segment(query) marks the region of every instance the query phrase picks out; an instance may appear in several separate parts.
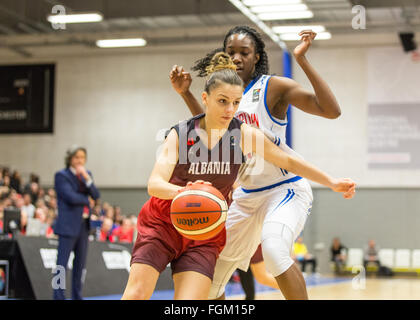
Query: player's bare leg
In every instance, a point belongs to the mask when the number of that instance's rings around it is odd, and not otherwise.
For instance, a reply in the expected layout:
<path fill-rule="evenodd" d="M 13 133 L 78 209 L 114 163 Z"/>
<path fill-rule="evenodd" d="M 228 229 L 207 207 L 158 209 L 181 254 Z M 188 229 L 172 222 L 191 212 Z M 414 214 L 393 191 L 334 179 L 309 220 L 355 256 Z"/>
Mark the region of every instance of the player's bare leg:
<path fill-rule="evenodd" d="M 131 266 L 128 282 L 121 300 L 145 300 L 149 299 L 152 295 L 159 277 L 159 272 L 154 268 L 149 265 L 137 263 L 133 263 Z"/>
<path fill-rule="evenodd" d="M 204 275 L 200 273 L 193 271 L 186 271 L 173 274 L 174 285 L 174 289 L 175 293 L 174 298 L 176 300 L 206 300 L 208 299 L 211 283 L 211 279 Z"/>
<path fill-rule="evenodd" d="M 286 271 L 280 275 L 276 277 L 276 280 L 282 293 L 287 300 L 307 300 L 308 298 L 305 281 L 301 272 L 297 264 L 293 262 L 293 265 Z"/>

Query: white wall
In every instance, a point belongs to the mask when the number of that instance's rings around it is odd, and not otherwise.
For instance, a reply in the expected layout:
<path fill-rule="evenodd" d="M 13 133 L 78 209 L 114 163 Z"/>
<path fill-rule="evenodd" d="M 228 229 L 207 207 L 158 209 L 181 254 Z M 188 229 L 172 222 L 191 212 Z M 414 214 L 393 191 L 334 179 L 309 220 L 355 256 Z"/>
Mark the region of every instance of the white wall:
<path fill-rule="evenodd" d="M 53 173 L 63 167 L 64 151 L 75 142 L 88 148 L 88 166 L 93 172 L 98 185 L 104 187 L 145 187 L 154 162 L 157 145 L 156 136 L 159 129 L 167 128 L 190 115 L 181 98 L 172 90 L 168 77 L 169 70 L 176 63 L 189 67 L 213 46 L 203 46 L 196 50 L 157 51 L 145 53 L 129 53 L 64 56 L 39 62 L 56 62 L 56 88 L 54 124 L 54 134 L 18 135 L 0 135 L 0 165 L 7 165 L 20 171 L 25 176 L 30 172 L 40 173 L 42 183 L 49 184 L 53 183 Z M 308 59 L 328 83 L 336 95 L 342 109 L 342 116 L 336 120 L 329 120 L 306 114 L 294 108 L 293 125 L 294 148 L 308 160 L 333 175 L 351 177 L 361 186 L 419 186 L 420 170 L 391 171 L 387 170 L 368 171 L 366 158 L 367 150 L 368 48 L 321 48 L 314 46 L 308 54 Z M 281 74 L 281 50 L 271 48 L 269 52 L 270 72 Z M 312 90 L 308 80 L 299 67 L 294 65 L 294 78 L 305 87 Z M 193 81 L 193 92 L 198 96 L 203 86 L 203 79 Z M 25 59 L 15 63 L 28 63 Z M 1 64 L 13 62 L 0 60 Z"/>
<path fill-rule="evenodd" d="M 0 135 L 0 165 L 6 165 L 21 172 L 25 179 L 31 171 L 40 174 L 42 184 L 52 185 L 54 172 L 63 167 L 65 150 L 73 144 L 84 145 L 88 151 L 88 160 L 87 167 L 92 170 L 97 185 L 103 187 L 141 187 L 145 186 L 155 160 L 155 154 L 159 144 L 156 140 L 156 136 L 160 129 L 168 128 L 191 115 L 182 100 L 172 88 L 168 76 L 173 64 L 184 65 L 188 70 L 195 62 L 211 49 L 204 46 L 201 50 L 151 53 L 144 54 L 92 55 L 86 56 L 60 57 L 56 59 L 39 61 L 30 61 L 30 63 L 52 61 L 56 63 L 56 78 L 54 126 L 54 134 Z M 204 79 L 198 78 L 193 81 L 192 91 L 199 97 L 204 85 Z M 280 66 L 281 58 L 273 60 L 273 71 Z M 12 63 L 26 63 L 23 59 Z M 10 61 L 0 61 L 0 63 L 10 63 Z"/>
<path fill-rule="evenodd" d="M 0 136 L 0 150 L 8 150 L 0 155 L 0 163 L 12 166 L 24 172 L 34 171 L 39 173 L 43 183 L 51 183 L 53 179 L 53 172 L 63 167 L 63 159 L 66 149 L 74 143 L 86 146 L 88 150 L 88 167 L 92 169 L 97 184 L 101 186 L 139 186 L 145 184 L 152 167 L 156 146 L 155 137 L 158 129 L 167 127 L 188 116 L 188 112 L 172 89 L 168 77 L 169 71 L 173 63 L 187 64 L 194 60 L 195 54 L 172 55 L 165 54 L 127 55 L 60 58 L 56 60 L 56 98 L 53 135 L 12 135 Z M 199 87 L 198 81 L 193 87 Z"/>
<path fill-rule="evenodd" d="M 368 80 L 370 64 L 377 59 L 385 60 L 383 55 L 392 52 L 394 60 L 377 67 L 388 71 L 390 81 L 396 79 L 391 75 L 399 69 L 394 67 L 399 64 L 398 55 L 395 59 L 395 51 L 400 52 L 403 58 L 402 48 L 398 46 L 391 48 L 328 48 L 309 50 L 308 59 L 327 82 L 337 98 L 342 110 L 342 114 L 337 120 L 330 120 L 312 116 L 294 108 L 293 128 L 294 148 L 308 160 L 335 176 L 346 177 L 352 177 L 360 186 L 371 187 L 418 187 L 420 179 L 420 170 L 369 170 L 367 161 L 368 141 L 368 101 L 370 91 L 375 90 L 375 97 L 382 95 L 386 98 L 390 90 L 394 90 L 395 95 L 405 87 L 405 82 L 412 87 L 412 79 L 403 76 L 398 78 L 398 84 L 386 89 L 374 88 Z M 311 89 L 311 85 L 299 66 L 294 64 L 294 79 L 300 83 L 306 88 Z M 420 63 L 410 62 L 413 68 L 419 69 Z M 420 88 L 420 81 L 417 87 Z"/>

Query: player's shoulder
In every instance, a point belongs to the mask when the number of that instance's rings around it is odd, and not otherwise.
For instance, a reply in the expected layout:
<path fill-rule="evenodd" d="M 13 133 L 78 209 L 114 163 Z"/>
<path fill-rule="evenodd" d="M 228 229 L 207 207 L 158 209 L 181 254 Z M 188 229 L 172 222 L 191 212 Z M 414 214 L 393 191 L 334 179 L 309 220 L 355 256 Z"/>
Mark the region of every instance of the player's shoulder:
<path fill-rule="evenodd" d="M 299 85 L 297 83 L 295 80 L 285 77 L 274 75 L 272 76 L 271 76 L 267 85 L 267 90 L 270 94 L 271 96 L 272 94 L 281 95 L 285 93 L 285 92 Z"/>
<path fill-rule="evenodd" d="M 243 121 L 236 117 L 233 117 L 233 118 L 229 126 L 229 129 L 240 128 L 241 128 L 241 127 L 244 123 Z"/>
<path fill-rule="evenodd" d="M 198 115 L 197 115 L 185 120 L 180 121 L 165 132 L 165 139 L 167 138 L 170 133 L 170 132 L 175 131 L 178 136 L 182 133 L 181 130 L 185 130 L 184 134 L 185 133 L 188 132 L 190 129 L 195 127 L 195 121 L 201 118 L 206 114 L 203 113 Z"/>
<path fill-rule="evenodd" d="M 202 114 L 197 115 L 185 120 L 179 121 L 178 124 L 175 125 L 170 128 L 174 128 L 178 131 L 179 128 L 185 126 L 190 127 L 190 126 L 195 124 L 195 121 L 200 119 L 206 115 L 204 113 L 200 113 Z"/>
<path fill-rule="evenodd" d="M 269 81 L 268 85 L 270 86 L 275 85 L 289 85 L 295 83 L 296 83 L 296 81 L 292 79 L 286 77 L 275 75 L 271 75 Z"/>

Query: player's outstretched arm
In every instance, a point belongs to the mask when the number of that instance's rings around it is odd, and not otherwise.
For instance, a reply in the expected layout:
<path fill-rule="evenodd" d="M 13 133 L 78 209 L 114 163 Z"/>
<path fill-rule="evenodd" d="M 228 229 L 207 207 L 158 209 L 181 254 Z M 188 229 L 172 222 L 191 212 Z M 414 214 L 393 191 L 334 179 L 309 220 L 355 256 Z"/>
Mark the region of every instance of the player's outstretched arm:
<path fill-rule="evenodd" d="M 313 88 L 314 92 L 305 89 L 295 81 L 287 78 L 273 77 L 269 83 L 269 90 L 276 93 L 275 103 L 291 104 L 305 112 L 326 118 L 333 119 L 338 118 L 341 114 L 341 109 L 332 91 L 326 82 L 308 61 L 306 57 L 306 53 L 311 45 L 317 34 L 311 30 L 304 30 L 299 33 L 301 37 L 301 43 L 294 49 L 293 53 L 296 61 L 305 73 Z"/>
<path fill-rule="evenodd" d="M 262 157 L 267 161 L 270 162 L 279 167 L 303 177 L 328 187 L 334 191 L 342 193 L 344 198 L 349 199 L 353 197 L 355 193 L 355 189 L 356 185 L 354 181 L 348 178 L 334 178 L 303 159 L 290 155 L 285 152 L 272 142 L 259 130 L 244 124 L 241 126 L 242 134 L 242 141 L 243 151 L 245 154 L 251 152 L 255 153 Z"/>
<path fill-rule="evenodd" d="M 169 77 L 171 81 L 172 86 L 177 93 L 181 96 L 188 107 L 193 116 L 203 113 L 205 111 L 201 105 L 191 92 L 190 88 L 192 81 L 191 75 L 188 71 L 187 73 L 182 66 L 174 65 L 170 72 Z"/>
<path fill-rule="evenodd" d="M 162 199 L 173 199 L 183 187 L 182 187 L 169 183 L 171 177 L 178 160 L 178 136 L 174 128 L 172 129 L 165 141 L 162 150 L 158 156 L 151 174 L 148 181 L 148 191 L 149 195 Z"/>

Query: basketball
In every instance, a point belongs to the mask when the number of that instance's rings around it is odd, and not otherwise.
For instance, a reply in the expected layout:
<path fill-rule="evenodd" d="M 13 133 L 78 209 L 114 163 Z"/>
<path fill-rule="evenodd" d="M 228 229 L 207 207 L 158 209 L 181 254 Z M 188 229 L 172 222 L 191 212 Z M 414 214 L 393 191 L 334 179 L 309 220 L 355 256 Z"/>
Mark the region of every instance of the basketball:
<path fill-rule="evenodd" d="M 202 184 L 194 184 L 189 186 L 172 200 L 171 207 L 171 211 L 170 215 L 172 223 L 178 232 L 188 239 L 197 240 L 207 240 L 217 235 L 224 227 L 226 219 L 228 207 L 224 197 L 217 189 L 210 185 Z"/>

